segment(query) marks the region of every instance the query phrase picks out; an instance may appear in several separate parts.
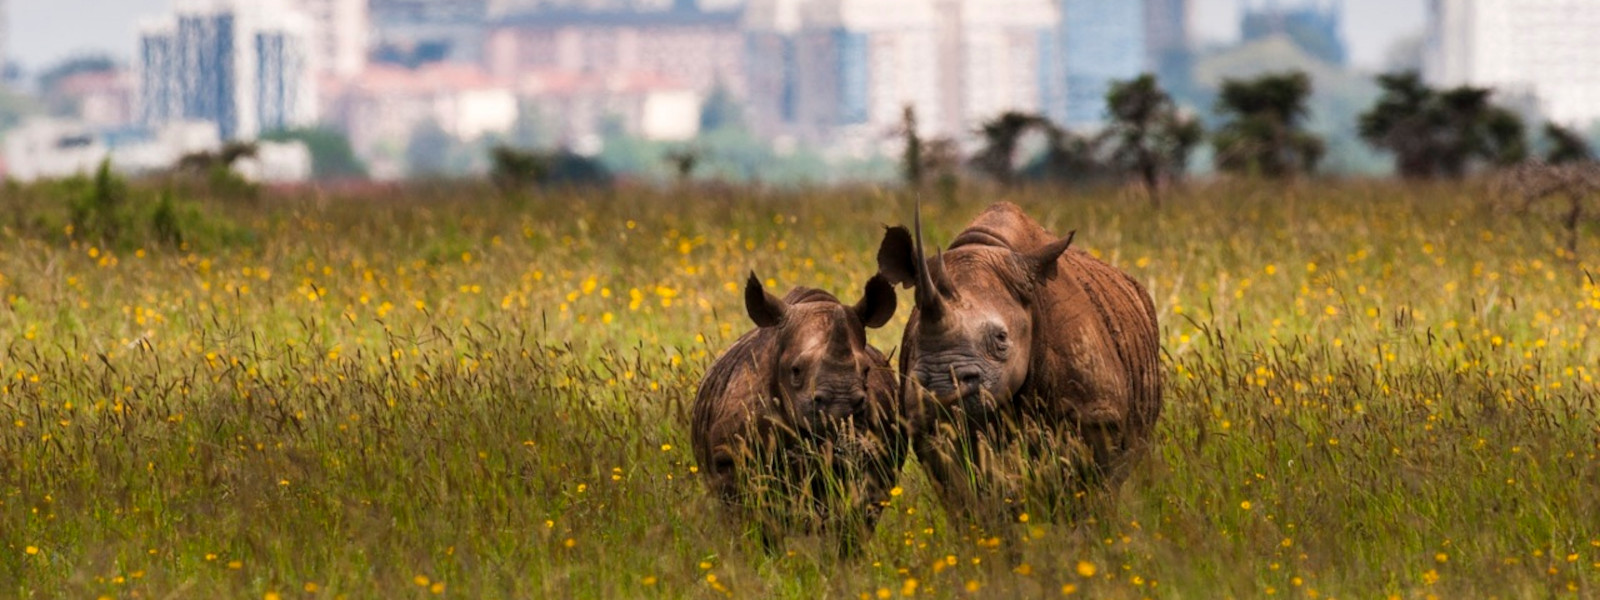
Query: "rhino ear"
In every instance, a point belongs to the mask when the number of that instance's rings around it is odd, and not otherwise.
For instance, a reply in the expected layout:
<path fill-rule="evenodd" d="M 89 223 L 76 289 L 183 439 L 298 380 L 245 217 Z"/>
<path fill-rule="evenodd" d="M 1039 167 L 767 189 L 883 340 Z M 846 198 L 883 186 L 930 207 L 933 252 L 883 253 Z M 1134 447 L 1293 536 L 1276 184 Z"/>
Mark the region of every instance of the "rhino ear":
<path fill-rule="evenodd" d="M 897 298 L 893 286 L 881 273 L 869 279 L 866 285 L 863 296 L 853 309 L 858 317 L 866 327 L 872 328 L 882 327 L 891 319 L 896 311 Z"/>
<path fill-rule="evenodd" d="M 783 321 L 789 306 L 782 300 L 765 291 L 759 278 L 751 272 L 745 288 L 745 303 L 748 314 L 754 323 L 760 327 L 770 327 L 778 325 Z"/>
<path fill-rule="evenodd" d="M 887 227 L 877 255 L 879 272 L 889 284 L 910 287 L 915 285 L 918 267 L 914 243 L 910 231 L 904 226 Z"/>
<path fill-rule="evenodd" d="M 1058 268 L 1058 259 L 1069 247 L 1075 235 L 1075 230 L 1068 233 L 1065 237 L 1023 255 L 1024 260 L 1030 275 L 1034 277 L 1036 281 L 1045 281 L 1054 277 Z"/>

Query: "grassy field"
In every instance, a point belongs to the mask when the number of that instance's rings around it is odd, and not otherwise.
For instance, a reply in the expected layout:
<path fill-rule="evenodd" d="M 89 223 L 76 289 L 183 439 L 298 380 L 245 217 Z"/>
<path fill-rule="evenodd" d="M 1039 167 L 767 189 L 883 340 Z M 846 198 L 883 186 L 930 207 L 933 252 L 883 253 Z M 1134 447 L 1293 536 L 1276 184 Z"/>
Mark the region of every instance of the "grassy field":
<path fill-rule="evenodd" d="M 67 188 L 5 190 L 0 258 L 0 596 L 89 598 L 722 597 L 1293 597 L 1316 598 L 1600 597 L 1600 293 L 1595 230 L 1585 230 L 1578 257 L 1565 256 L 1555 218 L 1498 210 L 1479 187 L 1307 182 L 1286 187 L 1219 183 L 1185 190 L 1158 213 L 1132 194 L 970 190 L 924 206 L 931 243 L 943 244 L 988 202 L 1006 198 L 1146 284 L 1160 313 L 1169 385 L 1154 452 L 1111 504 L 1080 524 L 1021 523 L 1021 564 L 1008 563 L 997 538 L 946 522 L 915 460 L 865 556 L 841 564 L 821 540 L 791 539 L 788 555 L 772 557 L 712 511 L 689 451 L 686 414 L 703 368 L 749 326 L 736 286 L 752 268 L 777 289 L 810 284 L 854 299 L 871 271 L 882 225 L 909 222 L 912 201 L 890 189 L 622 191 L 505 200 L 482 188 L 420 189 L 355 198 L 265 194 L 254 201 L 184 200 L 168 210 L 190 229 L 181 248 L 167 229 L 131 216 L 110 244 L 68 226 Z M 911 295 L 901 291 L 901 311 L 872 341 L 886 352 L 897 344 Z M 150 205 L 158 192 L 134 187 L 125 203 Z"/>

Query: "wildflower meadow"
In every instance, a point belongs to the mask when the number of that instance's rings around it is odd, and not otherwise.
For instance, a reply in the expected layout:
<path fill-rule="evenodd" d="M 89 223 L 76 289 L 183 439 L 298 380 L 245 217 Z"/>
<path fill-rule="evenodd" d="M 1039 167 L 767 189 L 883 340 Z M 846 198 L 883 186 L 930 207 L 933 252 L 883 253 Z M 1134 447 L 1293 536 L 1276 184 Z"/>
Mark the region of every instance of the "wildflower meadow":
<path fill-rule="evenodd" d="M 872 272 L 884 225 L 910 223 L 915 196 L 897 188 L 626 187 L 506 196 L 473 183 L 342 192 L 260 190 L 246 196 L 100 181 L 7 188 L 0 199 L 0 363 L 0 596 L 24 598 L 850 598 L 953 597 L 1234 598 L 1592 598 L 1600 595 L 1600 241 L 1586 224 L 1573 254 L 1552 206 L 1522 210 L 1485 185 L 1309 180 L 1289 183 L 1201 182 L 1165 197 L 1159 211 L 1135 191 L 959 187 L 921 200 L 928 244 L 942 246 L 989 202 L 1007 199 L 1149 288 L 1160 320 L 1168 387 L 1152 451 L 1118 492 L 1070 524 L 1018 517 L 1017 548 L 1000 548 L 1002 536 L 948 522 L 916 460 L 909 460 L 876 534 L 857 557 L 840 560 L 822 540 L 796 537 L 776 556 L 714 509 L 689 449 L 687 411 L 705 367 L 751 325 L 739 290 L 750 271 L 779 293 L 800 284 L 855 298 Z M 903 289 L 896 318 L 868 338 L 887 354 L 896 348 L 913 300 Z"/>

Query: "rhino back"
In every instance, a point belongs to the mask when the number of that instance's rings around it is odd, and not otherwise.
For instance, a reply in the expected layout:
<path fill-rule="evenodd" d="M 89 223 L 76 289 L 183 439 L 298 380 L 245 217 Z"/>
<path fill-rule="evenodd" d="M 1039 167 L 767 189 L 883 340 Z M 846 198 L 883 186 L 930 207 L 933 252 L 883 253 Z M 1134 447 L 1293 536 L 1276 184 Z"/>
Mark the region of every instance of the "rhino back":
<path fill-rule="evenodd" d="M 1039 290 L 1036 307 L 1034 358 L 1025 394 L 1058 404 L 1045 409 L 1086 424 L 1115 425 L 1142 443 L 1161 411 L 1162 371 L 1160 361 L 1159 331 L 1152 301 L 1143 286 L 1122 271 L 1077 249 L 1062 254 L 1058 275 Z"/>
<path fill-rule="evenodd" d="M 992 204 L 970 222 L 966 228 L 953 240 L 949 248 L 953 250 L 968 245 L 987 245 L 1005 248 L 1021 253 L 1025 253 L 1048 244 L 1056 239 L 1036 221 L 1014 204 L 1002 201 Z"/>
<path fill-rule="evenodd" d="M 776 337 L 770 330 L 756 329 L 743 335 L 709 367 L 699 387 L 691 411 L 691 437 L 695 458 L 716 493 L 732 492 L 717 488 L 732 483 L 726 466 L 717 462 L 717 448 L 735 443 L 755 417 L 769 380 L 773 354 L 776 350 Z"/>

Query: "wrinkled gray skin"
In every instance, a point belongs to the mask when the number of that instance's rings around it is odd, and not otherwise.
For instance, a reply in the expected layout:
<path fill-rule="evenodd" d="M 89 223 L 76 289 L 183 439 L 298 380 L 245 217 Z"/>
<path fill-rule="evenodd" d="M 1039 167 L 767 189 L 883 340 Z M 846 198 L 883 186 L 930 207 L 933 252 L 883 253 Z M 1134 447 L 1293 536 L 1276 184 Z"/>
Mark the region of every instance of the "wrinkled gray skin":
<path fill-rule="evenodd" d="M 708 369 L 692 408 L 692 439 L 695 456 L 711 494 L 734 516 L 756 522 L 769 551 L 777 550 L 786 531 L 828 530 L 837 535 L 841 553 L 849 555 L 869 536 L 899 474 L 908 446 L 896 382 L 885 356 L 866 343 L 865 327 L 881 327 L 894 315 L 896 300 L 892 285 L 876 275 L 868 283 L 861 301 L 848 307 L 826 292 L 797 287 L 781 300 L 767 293 L 752 273 L 745 290 L 746 311 L 758 328 L 745 334 Z"/>
<path fill-rule="evenodd" d="M 1154 308 L 1145 290 L 1126 274 L 1080 251 L 1067 251 L 1072 237 L 1056 238 L 1010 203 L 997 203 L 980 215 L 936 258 L 922 255 L 920 237 L 901 227 L 889 228 L 879 252 L 880 271 L 893 282 L 915 288 L 916 304 L 901 345 L 902 393 L 913 432 L 914 448 L 951 515 L 975 520 L 992 527 L 1022 509 L 1024 486 L 1041 486 L 1070 505 L 1095 485 L 1116 485 L 1145 446 L 1162 405 L 1158 331 Z"/>

